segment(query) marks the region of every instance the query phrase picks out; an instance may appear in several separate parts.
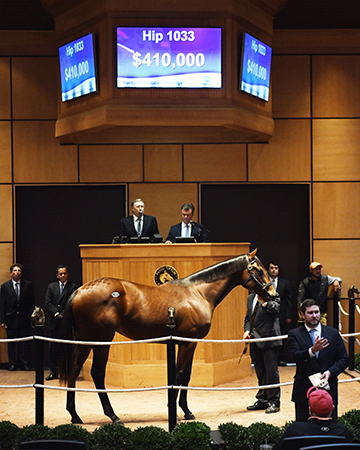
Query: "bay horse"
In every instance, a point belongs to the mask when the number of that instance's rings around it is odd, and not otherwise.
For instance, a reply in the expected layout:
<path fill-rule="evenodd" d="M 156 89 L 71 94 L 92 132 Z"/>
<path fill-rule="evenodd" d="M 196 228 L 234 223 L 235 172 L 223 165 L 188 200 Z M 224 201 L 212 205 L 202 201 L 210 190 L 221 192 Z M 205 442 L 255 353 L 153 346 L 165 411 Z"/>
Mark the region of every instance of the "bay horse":
<path fill-rule="evenodd" d="M 278 295 L 269 280 L 266 270 L 254 252 L 226 260 L 199 271 L 182 279 L 173 280 L 159 286 L 148 286 L 113 278 L 102 278 L 91 281 L 80 287 L 68 300 L 61 329 L 61 338 L 67 340 L 75 339 L 84 341 L 111 342 L 116 332 L 133 340 L 140 340 L 167 336 L 168 307 L 175 307 L 175 334 L 180 337 L 201 339 L 207 335 L 210 329 L 214 309 L 234 287 L 241 285 L 251 291 L 255 291 L 264 302 L 274 299 Z M 74 387 L 81 369 L 91 350 L 91 345 L 60 344 L 66 348 L 59 353 L 59 377 L 62 384 L 68 383 L 68 387 Z M 185 387 L 189 384 L 196 342 L 178 342 L 178 348 L 176 370 L 176 385 Z M 97 389 L 105 389 L 104 380 L 110 345 L 94 345 L 91 375 Z M 68 391 L 66 407 L 71 416 L 71 423 L 83 423 L 75 408 L 75 391 Z M 98 393 L 105 414 L 114 422 L 121 422 L 112 409 L 107 393 Z M 183 410 L 186 421 L 195 419 L 187 404 L 187 390 L 180 390 L 179 405 Z"/>

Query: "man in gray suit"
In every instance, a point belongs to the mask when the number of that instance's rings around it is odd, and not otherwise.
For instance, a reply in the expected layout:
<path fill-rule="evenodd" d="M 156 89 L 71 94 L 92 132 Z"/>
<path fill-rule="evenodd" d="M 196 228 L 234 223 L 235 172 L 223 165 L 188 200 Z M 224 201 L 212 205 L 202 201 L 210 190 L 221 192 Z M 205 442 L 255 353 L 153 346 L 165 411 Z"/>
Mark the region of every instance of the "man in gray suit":
<path fill-rule="evenodd" d="M 247 312 L 244 323 L 244 339 L 272 337 L 281 335 L 279 319 L 280 305 L 280 297 L 264 303 L 256 294 L 252 293 L 248 296 L 247 307 Z M 258 381 L 259 386 L 280 383 L 277 360 L 280 346 L 282 345 L 282 339 L 276 339 L 262 342 L 250 343 L 250 350 Z M 247 410 L 265 410 L 266 413 L 274 413 L 280 411 L 280 387 L 266 389 L 259 389 L 256 395 L 257 400 L 254 404 L 247 407 Z"/>

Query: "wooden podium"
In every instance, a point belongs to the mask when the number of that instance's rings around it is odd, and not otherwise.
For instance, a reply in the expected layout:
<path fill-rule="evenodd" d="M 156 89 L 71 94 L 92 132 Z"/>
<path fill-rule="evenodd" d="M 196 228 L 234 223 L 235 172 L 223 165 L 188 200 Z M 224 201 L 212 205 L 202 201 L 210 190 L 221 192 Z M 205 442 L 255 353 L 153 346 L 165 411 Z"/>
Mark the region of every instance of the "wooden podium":
<path fill-rule="evenodd" d="M 80 245 L 83 273 L 83 283 L 105 276 L 119 278 L 147 285 L 155 285 L 154 274 L 160 266 L 173 266 L 181 278 L 221 261 L 249 252 L 249 243 L 205 243 L 203 244 L 128 244 L 96 245 Z M 167 385 L 166 354 L 166 344 L 140 344 L 112 345 L 107 368 L 106 379 L 107 383 L 125 388 L 158 386 Z M 249 356 L 242 358 L 241 366 L 237 363 L 244 347 L 244 343 L 211 343 L 199 342 L 195 354 L 190 385 L 197 386 L 213 386 L 238 379 L 250 374 L 251 369 Z M 246 312 L 246 303 L 248 291 L 239 286 L 226 297 L 215 310 L 210 332 L 205 339 L 220 339 L 233 340 L 242 339 L 244 319 Z M 84 377 L 90 380 L 91 355 L 84 367 Z M 128 341 L 123 336 L 116 334 L 114 341 Z"/>

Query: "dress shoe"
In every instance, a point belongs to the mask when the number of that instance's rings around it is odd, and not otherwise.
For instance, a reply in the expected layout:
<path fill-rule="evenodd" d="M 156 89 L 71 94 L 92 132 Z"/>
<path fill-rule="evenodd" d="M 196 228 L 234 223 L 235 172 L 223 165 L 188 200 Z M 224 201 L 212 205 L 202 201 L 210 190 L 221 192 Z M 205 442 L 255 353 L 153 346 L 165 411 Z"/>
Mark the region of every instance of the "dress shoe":
<path fill-rule="evenodd" d="M 258 410 L 263 410 L 268 408 L 269 404 L 267 403 L 262 403 L 258 401 L 257 400 L 254 404 L 247 407 L 247 410 L 253 411 Z"/>
<path fill-rule="evenodd" d="M 27 371 L 31 371 L 31 369 L 28 365 L 24 365 L 20 370 Z"/>
<path fill-rule="evenodd" d="M 268 413 L 275 413 L 280 411 L 280 406 L 275 405 L 274 403 L 270 403 L 270 404 L 266 410 L 265 412 Z"/>
<path fill-rule="evenodd" d="M 46 380 L 53 380 L 58 379 L 58 374 L 54 372 L 51 372 L 46 378 Z"/>
<path fill-rule="evenodd" d="M 11 371 L 15 371 L 16 369 L 17 368 L 13 365 L 9 365 L 8 370 Z"/>

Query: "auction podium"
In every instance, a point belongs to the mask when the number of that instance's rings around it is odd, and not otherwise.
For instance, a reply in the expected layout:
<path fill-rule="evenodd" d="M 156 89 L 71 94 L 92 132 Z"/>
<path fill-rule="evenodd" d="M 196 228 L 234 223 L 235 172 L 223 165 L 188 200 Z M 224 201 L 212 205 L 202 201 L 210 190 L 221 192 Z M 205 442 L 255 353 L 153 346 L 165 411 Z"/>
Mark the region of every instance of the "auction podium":
<path fill-rule="evenodd" d="M 83 273 L 83 283 L 102 277 L 113 277 L 147 285 L 155 285 L 156 274 L 162 271 L 163 266 L 170 274 L 177 273 L 178 278 L 182 278 L 214 264 L 249 252 L 249 243 L 193 243 L 191 244 L 134 244 L 80 245 Z M 238 362 L 244 347 L 244 343 L 206 343 L 206 339 L 233 340 L 242 339 L 248 291 L 239 285 L 215 308 L 210 332 L 203 341 L 198 343 L 195 353 L 191 379 L 191 385 L 208 387 L 236 380 L 249 375 L 251 370 L 250 357 L 244 355 L 240 366 Z M 159 386 L 167 385 L 166 352 L 166 345 L 154 343 L 136 343 L 123 345 L 112 345 L 110 352 L 106 375 L 106 383 L 126 388 Z M 91 354 L 84 366 L 84 377 L 90 380 Z M 117 332 L 113 341 L 129 341 Z"/>

